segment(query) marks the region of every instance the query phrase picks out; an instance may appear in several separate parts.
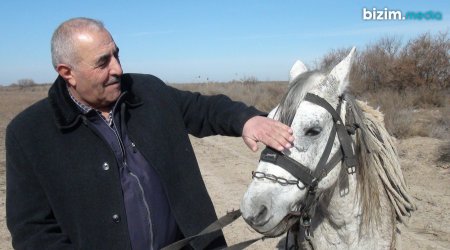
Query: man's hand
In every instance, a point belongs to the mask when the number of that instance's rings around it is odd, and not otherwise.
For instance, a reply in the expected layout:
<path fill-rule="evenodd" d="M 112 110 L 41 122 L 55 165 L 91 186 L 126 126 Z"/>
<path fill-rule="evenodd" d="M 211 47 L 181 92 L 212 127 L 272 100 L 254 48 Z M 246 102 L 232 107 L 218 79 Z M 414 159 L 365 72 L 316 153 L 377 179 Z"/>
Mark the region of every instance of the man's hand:
<path fill-rule="evenodd" d="M 256 116 L 249 119 L 244 125 L 242 135 L 244 141 L 249 148 L 254 152 L 258 150 L 257 142 L 261 142 L 266 145 L 280 151 L 287 149 L 292 147 L 292 143 L 294 140 L 293 133 L 292 129 L 288 126 L 278 121 L 268 118 L 261 116 Z"/>

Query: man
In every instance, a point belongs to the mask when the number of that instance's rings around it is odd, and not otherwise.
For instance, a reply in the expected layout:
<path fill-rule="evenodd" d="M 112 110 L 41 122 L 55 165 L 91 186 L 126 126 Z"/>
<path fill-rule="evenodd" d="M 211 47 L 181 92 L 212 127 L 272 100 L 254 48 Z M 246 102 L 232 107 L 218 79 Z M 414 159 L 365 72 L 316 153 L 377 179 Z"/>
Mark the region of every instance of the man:
<path fill-rule="evenodd" d="M 110 34 L 100 21 L 84 18 L 75 18 L 62 23 L 52 36 L 52 62 L 59 75 L 49 91 L 48 97 L 33 105 L 17 116 L 8 126 L 6 138 L 7 193 L 7 224 L 12 236 L 13 247 L 21 249 L 159 249 L 177 240 L 197 233 L 217 218 L 205 187 L 187 133 L 200 137 L 218 134 L 243 137 L 246 144 L 255 152 L 258 141 L 280 150 L 290 147 L 293 140 L 290 128 L 280 123 L 261 116 L 261 112 L 223 96 L 207 96 L 183 91 L 167 86 L 154 76 L 138 74 L 123 74 L 119 59 L 119 50 Z M 198 249 L 216 248 L 226 245 L 222 233 L 217 233 L 192 242 L 192 247 Z"/>

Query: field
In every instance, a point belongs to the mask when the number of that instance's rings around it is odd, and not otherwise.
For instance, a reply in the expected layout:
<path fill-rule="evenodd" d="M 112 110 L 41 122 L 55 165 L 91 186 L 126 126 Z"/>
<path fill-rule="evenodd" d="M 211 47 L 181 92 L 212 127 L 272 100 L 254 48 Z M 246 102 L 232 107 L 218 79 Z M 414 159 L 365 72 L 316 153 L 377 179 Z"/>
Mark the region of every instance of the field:
<path fill-rule="evenodd" d="M 448 108 L 447 104 L 442 107 L 431 107 L 427 109 L 415 109 L 410 113 L 408 126 L 415 127 L 415 131 L 434 129 L 436 133 L 423 132 L 418 136 L 412 132 L 398 137 L 397 144 L 405 177 L 418 208 L 409 220 L 408 227 L 402 227 L 402 244 L 404 249 L 450 249 L 450 175 L 448 125 Z M 239 207 L 240 200 L 251 180 L 251 172 L 257 165 L 259 154 L 249 151 L 240 138 L 233 138 L 217 136 L 201 139 L 191 137 L 192 142 L 209 192 L 213 200 L 218 215 L 222 215 L 231 210 Z M 5 129 L 10 120 L 18 113 L 31 104 L 47 95 L 48 86 L 16 87 L 0 87 L 0 229 L 0 249 L 11 249 L 10 236 L 6 227 L 5 216 L 5 152 L 4 143 Z M 222 93 L 229 95 L 234 99 L 244 101 L 266 111 L 275 105 L 286 88 L 286 83 L 249 83 L 218 84 L 210 83 L 193 85 L 177 85 L 176 87 L 202 92 L 207 94 Z M 259 236 L 240 219 L 230 227 L 224 230 L 228 243 L 232 244 Z M 273 249 L 280 239 L 272 239 L 257 243 L 250 249 Z M 369 98 L 370 102 L 377 103 Z"/>

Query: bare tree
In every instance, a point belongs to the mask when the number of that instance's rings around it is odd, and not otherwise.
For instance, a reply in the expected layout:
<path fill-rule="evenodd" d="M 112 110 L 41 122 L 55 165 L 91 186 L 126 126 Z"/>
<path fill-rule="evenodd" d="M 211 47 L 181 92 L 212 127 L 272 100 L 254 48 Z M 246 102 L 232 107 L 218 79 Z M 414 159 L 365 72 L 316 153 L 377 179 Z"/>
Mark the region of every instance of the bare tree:
<path fill-rule="evenodd" d="M 17 86 L 21 87 L 19 88 L 23 88 L 30 87 L 35 85 L 37 84 L 33 81 L 35 80 L 29 79 L 19 79 L 17 82 Z"/>
<path fill-rule="evenodd" d="M 448 31 L 432 37 L 430 33 L 426 33 L 414 39 L 410 40 L 403 50 L 403 57 L 414 62 L 415 66 L 414 70 L 418 73 L 418 78 L 414 85 L 422 85 L 428 88 L 434 88 L 441 89 L 449 87 L 450 75 L 450 39 Z"/>

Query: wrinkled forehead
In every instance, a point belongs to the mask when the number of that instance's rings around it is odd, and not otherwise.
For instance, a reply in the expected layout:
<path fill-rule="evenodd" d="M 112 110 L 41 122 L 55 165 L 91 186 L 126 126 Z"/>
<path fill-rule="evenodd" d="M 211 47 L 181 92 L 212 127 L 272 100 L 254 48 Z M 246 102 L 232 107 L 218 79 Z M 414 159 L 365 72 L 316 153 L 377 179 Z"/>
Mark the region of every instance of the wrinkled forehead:
<path fill-rule="evenodd" d="M 115 53 L 118 49 L 115 43 L 110 34 L 105 30 L 101 30 L 103 31 L 93 32 L 89 31 L 81 32 L 75 35 L 75 52 L 79 60 L 87 61 L 96 60 L 97 58 L 107 54 Z"/>
<path fill-rule="evenodd" d="M 87 30 L 82 30 L 73 34 L 73 37 L 77 44 L 91 44 L 99 46 L 103 46 L 114 45 L 115 47 L 115 43 L 110 33 L 105 29 L 96 30 L 92 30 L 86 29 Z"/>

